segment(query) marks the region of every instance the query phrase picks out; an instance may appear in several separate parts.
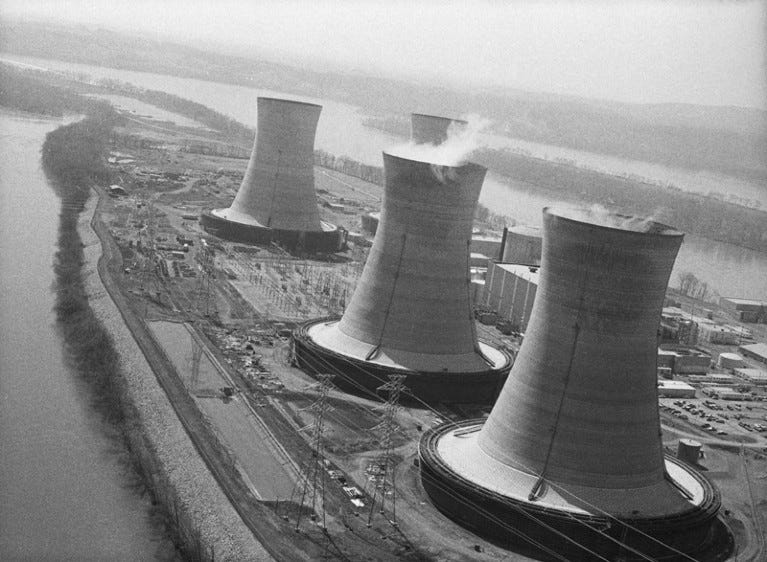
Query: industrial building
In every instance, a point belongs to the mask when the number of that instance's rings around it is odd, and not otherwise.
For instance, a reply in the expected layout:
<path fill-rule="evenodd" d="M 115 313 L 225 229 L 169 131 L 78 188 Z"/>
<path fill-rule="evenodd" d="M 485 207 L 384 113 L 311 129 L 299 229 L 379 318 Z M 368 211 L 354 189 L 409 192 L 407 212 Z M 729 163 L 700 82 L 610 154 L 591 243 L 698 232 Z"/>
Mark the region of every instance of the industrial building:
<path fill-rule="evenodd" d="M 258 97 L 257 133 L 247 170 L 233 202 L 229 208 L 206 211 L 200 216 L 202 228 L 219 237 L 247 243 L 268 245 L 274 242 L 291 251 L 314 252 L 335 252 L 345 247 L 345 231 L 320 219 L 314 180 L 314 140 L 321 109 L 319 105 L 281 99 Z"/>
<path fill-rule="evenodd" d="M 525 225 L 518 225 L 513 227 L 504 229 L 500 259 L 504 263 L 509 263 L 529 265 L 540 265 L 541 260 L 542 244 L 541 232 L 539 228 Z"/>
<path fill-rule="evenodd" d="M 598 216 L 590 210 L 548 209 L 544 209 L 544 240 L 539 286 L 526 336 L 509 377 L 488 418 L 443 424 L 423 435 L 419 448 L 422 482 L 432 501 L 443 513 L 476 532 L 507 544 L 542 545 L 570 559 L 675 559 L 680 551 L 688 556 L 711 551 L 720 498 L 715 488 L 695 469 L 662 452 L 656 373 L 656 336 L 662 304 L 682 234 L 656 222 L 615 215 Z"/>
<path fill-rule="evenodd" d="M 385 189 L 380 223 L 365 266 L 354 293 L 341 319 L 319 319 L 306 324 L 293 333 L 296 362 L 309 373 L 340 372 L 334 381 L 336 385 L 357 393 L 374 391 L 392 373 L 407 374 L 405 384 L 413 395 L 426 401 L 492 402 L 510 368 L 510 359 L 507 353 L 477 339 L 470 294 L 469 247 L 474 211 L 486 170 L 480 165 L 443 166 L 384 153 Z"/>
<path fill-rule="evenodd" d="M 705 375 L 690 375 L 687 380 L 692 383 L 712 384 L 721 385 L 731 385 L 740 382 L 733 375 L 712 373 Z"/>
<path fill-rule="evenodd" d="M 751 358 L 759 362 L 767 364 L 767 344 L 763 343 L 756 343 L 754 344 L 741 345 L 738 349 L 745 357 Z"/>
<path fill-rule="evenodd" d="M 755 385 L 762 386 L 767 385 L 767 374 L 764 370 L 753 368 L 747 368 L 737 368 L 733 371 L 735 375 L 745 382 Z"/>
<path fill-rule="evenodd" d="M 728 297 L 721 297 L 719 302 L 720 306 L 735 316 L 739 320 L 743 322 L 758 323 L 763 323 L 767 322 L 767 302 L 763 301 Z"/>
<path fill-rule="evenodd" d="M 675 398 L 695 398 L 695 388 L 688 384 L 680 381 L 666 380 L 658 381 L 658 394 L 660 397 Z"/>
<path fill-rule="evenodd" d="M 525 265 L 498 263 L 491 263 L 488 269 L 482 306 L 496 312 L 499 319 L 510 322 L 514 330 L 525 331 L 531 314 L 539 280 L 539 273 L 538 268 Z"/>
<path fill-rule="evenodd" d="M 706 374 L 711 367 L 711 356 L 709 352 L 702 348 L 671 344 L 662 344 L 658 352 L 658 363 L 671 367 L 674 374 Z"/>

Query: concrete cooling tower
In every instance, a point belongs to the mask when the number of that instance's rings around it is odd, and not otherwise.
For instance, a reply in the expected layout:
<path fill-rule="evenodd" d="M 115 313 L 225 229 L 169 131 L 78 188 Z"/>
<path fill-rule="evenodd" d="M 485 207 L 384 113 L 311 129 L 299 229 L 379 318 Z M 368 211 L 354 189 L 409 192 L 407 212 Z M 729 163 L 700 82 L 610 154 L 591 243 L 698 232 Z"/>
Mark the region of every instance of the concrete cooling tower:
<path fill-rule="evenodd" d="M 417 144 L 427 144 L 440 145 L 447 139 L 451 126 L 459 129 L 468 125 L 467 121 L 423 114 L 413 113 L 411 116 L 411 140 Z"/>
<path fill-rule="evenodd" d="M 228 208 L 202 213 L 201 223 L 206 230 L 220 237 L 249 243 L 264 244 L 276 242 L 291 250 L 299 249 L 311 252 L 333 252 L 342 248 L 344 243 L 343 230 L 320 220 L 314 183 L 314 139 L 321 109 L 319 105 L 279 99 L 259 97 L 257 133 L 247 170 L 232 205 Z"/>
<path fill-rule="evenodd" d="M 520 225 L 504 230 L 501 252 L 501 262 L 508 263 L 539 266 L 541 262 L 542 245 L 541 230 L 535 227 Z"/>
<path fill-rule="evenodd" d="M 567 560 L 595 559 L 595 553 L 607 560 L 671 559 L 712 549 L 721 525 L 715 524 L 721 498 L 711 484 L 691 467 L 663 453 L 659 416 L 656 371 L 656 338 L 666 287 L 683 234 L 656 222 L 615 215 L 598 216 L 588 211 L 544 209 L 543 251 L 540 282 L 526 335 L 509 377 L 488 419 L 441 426 L 424 435 L 419 450 L 423 485 L 438 509 L 479 533 L 506 542 L 532 541 L 566 555 Z"/>
<path fill-rule="evenodd" d="M 295 353 L 298 364 L 310 373 L 342 373 L 333 382 L 351 392 L 375 391 L 391 373 L 407 374 L 405 384 L 415 396 L 428 401 L 487 402 L 495 397 L 509 368 L 508 354 L 477 340 L 470 294 L 469 248 L 474 210 L 486 170 L 478 165 L 445 166 L 402 158 L 384 153 L 385 189 L 380 223 L 362 275 L 341 320 L 317 320 L 304 325 L 294 333 Z"/>

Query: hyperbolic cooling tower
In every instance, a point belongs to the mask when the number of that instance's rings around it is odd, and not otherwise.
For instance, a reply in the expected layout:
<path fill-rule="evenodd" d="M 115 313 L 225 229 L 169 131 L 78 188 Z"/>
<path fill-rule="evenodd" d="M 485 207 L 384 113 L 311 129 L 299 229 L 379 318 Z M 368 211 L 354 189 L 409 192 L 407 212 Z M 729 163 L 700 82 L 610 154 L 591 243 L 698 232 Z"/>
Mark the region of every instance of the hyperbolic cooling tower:
<path fill-rule="evenodd" d="M 420 399 L 469 402 L 491 400 L 496 394 L 509 367 L 509 358 L 505 353 L 477 340 L 470 296 L 469 248 L 474 210 L 486 170 L 478 165 L 445 166 L 402 158 L 384 153 L 385 189 L 380 223 L 364 269 L 355 291 L 341 320 L 314 320 L 295 332 L 296 360 L 309 372 L 337 372 L 334 383 L 351 391 L 374 390 L 386 381 L 386 374 L 401 372 L 408 375 L 405 385 Z"/>
<path fill-rule="evenodd" d="M 543 253 L 539 286 L 526 336 L 509 377 L 488 419 L 441 426 L 425 435 L 420 446 L 423 485 L 439 509 L 482 534 L 523 544 L 526 537 L 567 555 L 567 559 L 591 559 L 591 550 L 610 560 L 633 557 L 632 548 L 654 559 L 674 558 L 676 549 L 690 554 L 710 547 L 720 498 L 714 488 L 692 468 L 664 455 L 659 422 L 656 365 L 656 335 L 667 284 L 683 234 L 658 223 L 618 216 L 599 217 L 588 211 L 544 209 Z"/>
<path fill-rule="evenodd" d="M 317 125 L 322 107 L 318 105 L 288 100 L 259 97 L 257 133 L 247 170 L 232 205 L 225 209 L 216 209 L 202 215 L 202 224 L 208 230 L 223 237 L 258 243 L 279 242 L 290 248 L 300 247 L 307 250 L 336 251 L 342 246 L 341 234 L 337 228 L 320 220 L 314 183 L 314 142 Z"/>
<path fill-rule="evenodd" d="M 450 131 L 450 127 L 459 128 L 467 126 L 467 122 L 463 120 L 452 119 L 443 117 L 414 113 L 411 116 L 411 140 L 417 144 L 429 144 L 438 145 L 443 143 L 448 137 Z"/>

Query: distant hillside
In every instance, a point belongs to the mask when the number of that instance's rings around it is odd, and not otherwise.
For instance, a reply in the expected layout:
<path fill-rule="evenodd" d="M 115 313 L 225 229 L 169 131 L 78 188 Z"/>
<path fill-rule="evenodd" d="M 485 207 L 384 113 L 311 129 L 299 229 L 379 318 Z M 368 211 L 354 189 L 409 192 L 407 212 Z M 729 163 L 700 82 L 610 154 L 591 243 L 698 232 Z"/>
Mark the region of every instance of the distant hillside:
<path fill-rule="evenodd" d="M 2 21 L 0 25 L 0 49 L 6 52 L 130 70 L 138 70 L 263 88 L 341 101 L 356 105 L 379 117 L 397 113 L 423 112 L 455 116 L 470 113 L 478 113 L 492 120 L 496 131 L 522 139 L 692 169 L 706 169 L 767 185 L 767 112 L 755 109 L 667 104 L 639 105 L 513 90 L 492 90 L 473 88 L 469 83 L 462 91 L 436 85 L 428 86 L 390 79 L 348 74 L 321 72 L 250 58 L 222 55 L 172 43 L 156 41 L 103 30 Z"/>

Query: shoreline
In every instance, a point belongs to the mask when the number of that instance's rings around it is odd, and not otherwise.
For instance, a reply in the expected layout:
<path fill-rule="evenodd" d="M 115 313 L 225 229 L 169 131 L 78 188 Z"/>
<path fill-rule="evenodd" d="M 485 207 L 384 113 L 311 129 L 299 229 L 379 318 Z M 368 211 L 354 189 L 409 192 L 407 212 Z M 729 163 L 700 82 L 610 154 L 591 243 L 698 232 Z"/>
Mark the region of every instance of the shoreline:
<path fill-rule="evenodd" d="M 120 399 L 126 411 L 125 433 L 130 449 L 157 501 L 163 505 L 173 525 L 175 538 L 184 553 L 200 560 L 218 560 L 271 559 L 270 555 L 256 539 L 235 510 L 201 457 L 178 417 L 171 403 L 121 314 L 108 289 L 108 263 L 117 258 L 109 239 L 104 240 L 98 231 L 100 202 L 103 194 L 91 188 L 91 195 L 78 219 L 78 231 L 82 239 L 84 255 L 83 274 L 89 305 L 98 319 L 113 338 L 121 367 L 117 377 Z"/>

